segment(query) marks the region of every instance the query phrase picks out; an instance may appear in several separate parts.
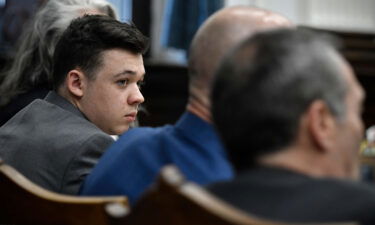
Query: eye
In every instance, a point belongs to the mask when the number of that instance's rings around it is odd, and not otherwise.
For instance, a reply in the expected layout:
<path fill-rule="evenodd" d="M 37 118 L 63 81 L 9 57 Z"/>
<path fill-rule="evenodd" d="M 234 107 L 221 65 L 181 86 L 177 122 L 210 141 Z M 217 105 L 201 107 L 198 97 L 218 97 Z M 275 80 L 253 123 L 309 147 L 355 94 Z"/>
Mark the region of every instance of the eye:
<path fill-rule="evenodd" d="M 146 83 L 142 80 L 141 80 L 137 82 L 137 86 L 138 86 L 140 90 L 141 88 L 141 87 Z"/>
<path fill-rule="evenodd" d="M 122 87 L 126 86 L 128 83 L 128 79 L 123 79 L 116 81 L 116 85 L 117 84 Z"/>

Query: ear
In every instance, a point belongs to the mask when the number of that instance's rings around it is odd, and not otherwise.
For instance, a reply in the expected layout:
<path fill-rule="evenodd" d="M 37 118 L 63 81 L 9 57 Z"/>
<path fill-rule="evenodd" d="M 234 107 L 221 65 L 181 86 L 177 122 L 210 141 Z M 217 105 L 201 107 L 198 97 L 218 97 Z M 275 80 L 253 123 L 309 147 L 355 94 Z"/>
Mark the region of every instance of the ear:
<path fill-rule="evenodd" d="M 69 93 L 77 97 L 81 97 L 83 96 L 86 78 L 83 73 L 82 71 L 74 69 L 74 70 L 69 71 L 67 76 L 66 83 L 67 88 Z"/>
<path fill-rule="evenodd" d="M 334 141 L 336 129 L 336 120 L 325 102 L 321 100 L 315 100 L 310 106 L 307 113 L 308 115 L 308 129 L 310 133 L 310 137 L 312 138 L 312 143 L 316 144 L 316 149 L 326 152 L 331 150 L 334 146 Z"/>

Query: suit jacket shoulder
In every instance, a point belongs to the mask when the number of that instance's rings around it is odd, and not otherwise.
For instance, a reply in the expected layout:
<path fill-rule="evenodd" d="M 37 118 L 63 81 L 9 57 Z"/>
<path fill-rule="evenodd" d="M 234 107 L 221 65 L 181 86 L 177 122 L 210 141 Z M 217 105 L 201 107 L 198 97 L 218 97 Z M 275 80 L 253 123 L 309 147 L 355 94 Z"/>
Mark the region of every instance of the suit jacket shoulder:
<path fill-rule="evenodd" d="M 268 168 L 255 168 L 241 174 L 234 179 L 230 181 L 213 184 L 208 187 L 210 191 L 222 199 L 235 206 L 245 211 L 264 218 L 273 220 L 289 222 L 339 222 L 358 221 L 362 224 L 375 224 L 375 215 L 373 211 L 375 208 L 375 186 L 372 186 L 358 182 L 329 178 L 316 178 L 310 177 L 284 169 Z"/>
<path fill-rule="evenodd" d="M 52 96 L 62 102 L 40 100 L 36 100 L 19 112 L 0 129 L 0 144 L 4 146 L 0 151 L 0 156 L 8 163 L 13 166 L 34 182 L 50 190 L 67 194 L 77 194 L 81 183 L 104 151 L 114 141 L 111 137 L 103 132 L 93 124 L 86 119 L 74 106 L 57 96 Z"/>

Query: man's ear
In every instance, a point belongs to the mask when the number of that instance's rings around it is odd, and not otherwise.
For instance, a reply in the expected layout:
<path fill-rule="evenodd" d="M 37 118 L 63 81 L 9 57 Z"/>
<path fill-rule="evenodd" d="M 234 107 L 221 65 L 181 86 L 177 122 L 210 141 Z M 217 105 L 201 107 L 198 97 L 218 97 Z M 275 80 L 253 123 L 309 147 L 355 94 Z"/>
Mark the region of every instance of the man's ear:
<path fill-rule="evenodd" d="M 77 97 L 81 97 L 83 96 L 86 78 L 83 73 L 82 71 L 75 69 L 70 71 L 69 70 L 66 80 L 67 91 L 71 94 Z"/>
<path fill-rule="evenodd" d="M 310 133 L 310 137 L 312 138 L 312 142 L 316 145 L 316 147 L 322 151 L 328 151 L 334 147 L 335 136 L 336 128 L 336 120 L 325 102 L 321 100 L 315 100 L 310 106 L 307 113 L 308 115 L 308 129 Z"/>

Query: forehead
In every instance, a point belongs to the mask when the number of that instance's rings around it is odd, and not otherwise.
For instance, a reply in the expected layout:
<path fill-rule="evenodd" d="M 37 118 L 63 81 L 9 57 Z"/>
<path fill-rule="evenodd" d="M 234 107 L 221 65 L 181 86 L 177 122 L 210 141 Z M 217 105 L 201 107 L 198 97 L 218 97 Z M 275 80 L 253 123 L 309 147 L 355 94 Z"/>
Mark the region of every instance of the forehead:
<path fill-rule="evenodd" d="M 343 73 L 342 72 L 345 81 L 346 81 L 348 89 L 348 99 L 354 101 L 361 101 L 364 99 L 365 95 L 365 93 L 362 87 L 359 83 L 356 77 L 352 68 L 347 62 L 343 60 L 341 64 L 341 66 Z"/>
<path fill-rule="evenodd" d="M 144 74 L 145 70 L 144 71 L 143 59 L 142 54 L 134 53 L 130 51 L 122 49 L 109 49 L 111 50 L 106 50 L 102 52 L 101 56 L 102 60 L 102 69 L 109 70 L 116 72 L 116 71 L 121 72 L 124 70 L 130 70 L 136 73 Z"/>

